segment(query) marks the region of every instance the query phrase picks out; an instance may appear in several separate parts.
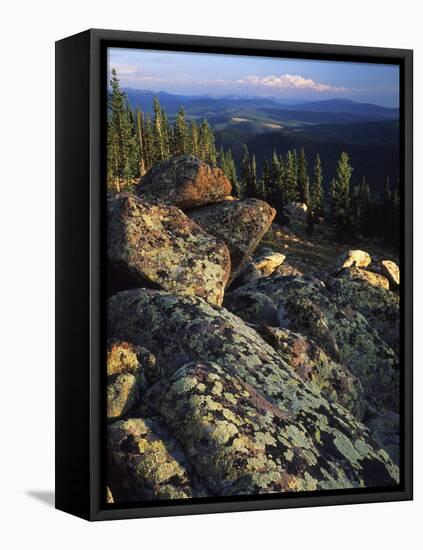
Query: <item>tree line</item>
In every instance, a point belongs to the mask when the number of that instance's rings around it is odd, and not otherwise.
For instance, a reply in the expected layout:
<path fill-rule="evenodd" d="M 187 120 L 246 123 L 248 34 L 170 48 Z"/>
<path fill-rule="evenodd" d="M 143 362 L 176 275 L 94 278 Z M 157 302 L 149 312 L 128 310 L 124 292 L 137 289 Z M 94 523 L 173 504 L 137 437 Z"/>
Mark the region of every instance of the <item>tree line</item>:
<path fill-rule="evenodd" d="M 112 68 L 108 106 L 107 151 L 107 184 L 110 191 L 118 192 L 124 189 L 130 189 L 153 166 L 173 156 L 191 154 L 211 165 L 220 167 L 233 185 L 233 194 L 239 198 L 261 198 L 277 209 L 279 221 L 284 222 L 284 207 L 293 202 L 305 203 L 308 208 L 308 228 L 311 233 L 315 224 L 324 221 L 336 226 L 339 238 L 355 238 L 359 234 L 382 237 L 396 245 L 399 239 L 399 211 L 400 203 L 398 186 L 392 187 L 388 179 L 383 196 L 372 197 L 369 186 L 364 177 L 359 185 L 351 186 L 353 170 L 348 154 L 342 151 L 337 164 L 336 176 L 332 178 L 325 193 L 323 167 L 318 153 L 314 159 L 310 170 L 304 149 L 291 149 L 283 155 L 274 150 L 270 159 L 266 158 L 260 176 L 258 172 L 255 155 L 250 153 L 244 143 L 239 175 L 230 149 L 217 151 L 213 129 L 205 118 L 200 124 L 196 120 L 188 121 L 182 105 L 172 124 L 156 97 L 153 102 L 153 116 L 143 113 L 139 107 L 132 109 L 120 85 L 116 71 Z"/>

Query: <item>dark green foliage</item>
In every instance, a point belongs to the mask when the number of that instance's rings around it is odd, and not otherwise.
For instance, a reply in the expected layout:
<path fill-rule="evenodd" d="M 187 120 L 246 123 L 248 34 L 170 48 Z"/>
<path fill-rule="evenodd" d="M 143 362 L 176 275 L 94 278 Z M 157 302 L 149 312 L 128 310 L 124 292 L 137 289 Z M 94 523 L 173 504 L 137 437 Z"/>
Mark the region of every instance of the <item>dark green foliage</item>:
<path fill-rule="evenodd" d="M 317 153 L 313 170 L 313 177 L 310 188 L 310 196 L 309 209 L 312 213 L 314 220 L 318 219 L 323 217 L 324 213 L 323 205 L 324 199 L 323 176 L 322 166 L 320 157 Z"/>
<path fill-rule="evenodd" d="M 218 164 L 232 184 L 233 188 L 233 192 L 235 196 L 240 197 L 240 191 L 235 162 L 234 162 L 230 148 L 225 154 L 223 147 L 221 147 L 218 157 Z"/>
<path fill-rule="evenodd" d="M 351 167 L 347 153 L 342 152 L 338 162 L 337 177 L 332 179 L 330 186 L 330 205 L 331 219 L 332 223 L 338 227 L 341 235 L 348 233 L 348 229 L 351 225 L 351 221 L 352 211 L 350 207 L 351 198 L 350 195 L 350 181 L 353 169 Z"/>
<path fill-rule="evenodd" d="M 136 166 L 136 143 L 133 129 L 134 123 L 131 111 L 127 104 L 125 94 L 121 91 L 118 76 L 113 68 L 111 75 L 110 86 L 111 84 L 111 92 L 109 96 L 109 114 L 107 144 L 108 156 L 107 168 L 108 182 L 108 187 L 120 191 L 123 186 L 130 186 L 132 182 L 134 169 L 137 170 Z"/>
<path fill-rule="evenodd" d="M 298 198 L 301 203 L 305 203 L 308 207 L 310 201 L 309 180 L 307 162 L 305 155 L 304 149 L 301 147 L 300 155 L 298 161 L 298 169 L 297 173 L 298 183 Z"/>
<path fill-rule="evenodd" d="M 242 161 L 242 179 L 244 191 L 247 197 L 257 197 L 258 193 L 256 166 L 255 156 L 250 157 L 248 149 L 246 145 L 244 145 L 244 153 Z"/>
<path fill-rule="evenodd" d="M 285 163 L 285 169 L 283 189 L 283 200 L 284 204 L 288 204 L 294 202 L 298 200 L 297 177 L 297 156 L 295 150 L 289 150 L 286 156 Z"/>

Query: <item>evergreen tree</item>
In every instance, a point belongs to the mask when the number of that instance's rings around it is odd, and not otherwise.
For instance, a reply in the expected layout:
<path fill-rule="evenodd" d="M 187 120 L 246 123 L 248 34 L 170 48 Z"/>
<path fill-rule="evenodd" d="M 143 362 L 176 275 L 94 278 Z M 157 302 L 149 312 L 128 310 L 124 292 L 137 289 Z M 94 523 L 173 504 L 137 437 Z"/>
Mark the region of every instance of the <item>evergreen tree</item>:
<path fill-rule="evenodd" d="M 174 127 L 174 142 L 173 155 L 183 155 L 188 153 L 190 148 L 190 143 L 189 138 L 188 131 L 185 118 L 185 109 L 181 106 L 177 115 Z"/>
<path fill-rule="evenodd" d="M 139 173 L 142 178 L 146 171 L 145 153 L 144 150 L 144 144 L 145 140 L 144 135 L 144 120 L 143 113 L 138 106 L 136 109 L 136 130 L 137 134 L 138 154 Z"/>
<path fill-rule="evenodd" d="M 121 190 L 122 185 L 130 185 L 133 177 L 134 144 L 130 117 L 128 112 L 125 93 L 120 90 L 120 83 L 115 69 L 112 69 L 110 82 L 111 92 L 109 96 L 108 123 L 107 139 L 108 161 L 107 172 L 109 179 L 109 185 L 117 191 Z"/>
<path fill-rule="evenodd" d="M 209 124 L 205 118 L 200 126 L 199 137 L 199 145 L 200 159 L 209 164 L 213 166 L 216 166 L 217 157 L 215 145 L 214 135 L 212 130 Z"/>
<path fill-rule="evenodd" d="M 337 177 L 332 180 L 330 187 L 330 196 L 331 216 L 332 222 L 339 227 L 341 231 L 346 231 L 349 223 L 351 222 L 350 198 L 350 182 L 353 169 L 351 167 L 347 153 L 342 152 L 338 162 L 337 173 Z"/>
<path fill-rule="evenodd" d="M 200 153 L 199 150 L 199 137 L 198 128 L 196 123 L 194 119 L 190 124 L 189 129 L 189 138 L 188 136 L 189 144 L 189 153 L 195 156 L 198 157 Z"/>
<path fill-rule="evenodd" d="M 154 152 L 154 135 L 153 128 L 150 116 L 147 113 L 145 121 L 143 137 L 144 139 L 144 157 L 145 167 L 146 171 L 150 170 L 153 166 L 155 157 Z"/>
<path fill-rule="evenodd" d="M 315 220 L 319 218 L 323 217 L 323 202 L 324 198 L 323 179 L 322 165 L 321 164 L 320 156 L 317 153 L 316 157 L 313 170 L 313 176 L 312 183 L 310 189 L 310 201 L 309 208 L 311 211 Z"/>
<path fill-rule="evenodd" d="M 298 197 L 299 201 L 308 205 L 310 201 L 309 182 L 308 170 L 306 157 L 305 156 L 305 152 L 303 148 L 301 148 L 300 155 L 298 161 L 298 172 L 297 176 L 298 180 Z"/>
<path fill-rule="evenodd" d="M 269 175 L 265 177 L 268 178 L 266 198 L 275 209 L 279 211 L 282 211 L 284 204 L 283 187 L 283 167 L 282 160 L 278 156 L 275 149 L 273 153 L 269 169 L 268 168 Z"/>
<path fill-rule="evenodd" d="M 293 151 L 289 150 L 286 156 L 285 167 L 285 173 L 283 189 L 284 201 L 283 199 L 284 205 L 294 202 L 298 200 L 297 181 L 296 154 L 295 150 Z"/>
<path fill-rule="evenodd" d="M 158 163 L 162 161 L 166 158 L 165 143 L 165 139 L 163 125 L 163 116 L 161 107 L 157 97 L 154 97 L 153 104 L 154 117 L 153 124 L 153 143 L 154 147 L 153 154 L 153 160 L 154 164 Z"/>
<path fill-rule="evenodd" d="M 243 149 L 244 152 L 242 160 L 242 173 L 243 191 L 247 197 L 254 197 L 256 192 L 256 178 L 255 161 L 254 157 L 254 164 L 251 158 L 246 144 L 244 144 Z"/>

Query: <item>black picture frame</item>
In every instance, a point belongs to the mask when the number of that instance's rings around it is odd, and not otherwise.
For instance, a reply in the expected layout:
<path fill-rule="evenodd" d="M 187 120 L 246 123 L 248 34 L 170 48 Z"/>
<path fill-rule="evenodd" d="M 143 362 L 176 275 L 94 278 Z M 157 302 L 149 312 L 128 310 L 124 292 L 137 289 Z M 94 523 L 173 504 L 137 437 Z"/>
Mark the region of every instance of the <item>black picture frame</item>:
<path fill-rule="evenodd" d="M 56 508 L 88 520 L 98 520 L 333 505 L 412 500 L 412 422 L 413 398 L 412 394 L 413 294 L 412 268 L 413 86 L 413 54 L 411 50 L 317 44 L 92 29 L 58 41 L 56 45 L 56 431 Z M 105 129 L 106 71 L 105 54 L 107 46 L 114 46 L 187 51 L 386 63 L 394 63 L 400 65 L 401 153 L 401 172 L 403 181 L 401 223 L 402 230 L 401 263 L 401 348 L 402 352 L 401 415 L 402 448 L 400 461 L 401 481 L 398 488 L 333 491 L 321 491 L 312 495 L 293 494 L 243 497 L 230 500 L 197 499 L 186 503 L 169 501 L 127 506 L 105 506 L 103 490 L 104 468 L 102 441 L 105 426 L 102 411 L 104 404 L 104 341 L 106 316 L 104 262 L 105 191 L 101 185 L 105 167 Z"/>

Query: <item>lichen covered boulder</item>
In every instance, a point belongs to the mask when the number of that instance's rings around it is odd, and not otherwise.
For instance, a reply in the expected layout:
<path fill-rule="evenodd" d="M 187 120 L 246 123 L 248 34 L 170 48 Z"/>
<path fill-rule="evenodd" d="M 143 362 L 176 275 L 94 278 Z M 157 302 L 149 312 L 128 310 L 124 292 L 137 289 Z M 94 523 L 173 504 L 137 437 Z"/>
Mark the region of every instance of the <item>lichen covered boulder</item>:
<path fill-rule="evenodd" d="M 157 415 L 163 415 L 171 425 L 171 431 L 179 434 L 177 423 L 193 422 L 192 434 L 198 422 L 194 417 L 176 412 L 177 400 L 159 397 L 179 368 L 191 362 L 215 363 L 225 371 L 224 377 L 237 377 L 244 386 L 241 392 L 253 388 L 247 397 L 258 394 L 275 407 L 287 422 L 286 430 L 291 433 L 296 446 L 311 453 L 305 466 L 313 479 L 301 482 L 322 486 L 327 481 L 333 487 L 397 484 L 398 471 L 385 452 L 374 443 L 365 427 L 345 408 L 324 398 L 318 389 L 306 383 L 269 344 L 265 342 L 255 330 L 224 309 L 213 306 L 199 298 L 178 296 L 158 291 L 140 289 L 119 293 L 108 300 L 110 336 L 124 338 L 135 343 L 142 341 L 155 355 L 161 367 L 162 380 L 151 388 L 141 405 L 150 407 L 149 414 L 157 407 Z M 210 412 L 203 417 L 211 421 L 210 429 L 214 426 L 212 397 L 207 390 L 204 401 L 210 404 Z M 174 410 L 172 422 L 161 407 L 163 402 L 171 404 Z M 272 491 L 274 486 L 270 484 L 263 490 Z M 220 448 L 221 456 L 225 457 L 225 450 Z M 189 445 L 183 443 L 185 449 L 188 454 Z M 298 468 L 298 484 L 302 479 Z M 278 473 L 284 471 L 277 466 Z M 184 403 L 183 395 L 179 402 Z"/>
<path fill-rule="evenodd" d="M 381 336 L 374 326 L 373 320 L 368 320 L 358 308 L 360 292 L 368 298 L 372 293 L 388 293 L 388 291 L 367 285 L 364 289 L 362 283 L 340 279 L 330 279 L 330 285 L 311 277 L 273 276 L 261 279 L 234 291 L 230 295 L 242 292 L 261 293 L 267 295 L 278 309 L 278 323 L 280 327 L 297 332 L 310 339 L 320 347 L 336 362 L 344 364 L 361 383 L 363 387 L 367 414 L 374 415 L 382 408 L 398 410 L 399 400 L 399 381 L 398 360 L 395 352 Z M 396 308 L 389 298 L 383 305 L 390 316 Z"/>
<path fill-rule="evenodd" d="M 400 270 L 398 266 L 395 262 L 388 260 L 382 260 L 380 263 L 382 273 L 387 277 L 390 283 L 393 290 L 397 288 L 400 284 Z"/>
<path fill-rule="evenodd" d="M 108 483 L 111 489 L 115 502 L 120 502 L 184 498 L 198 496 L 203 493 L 197 482 L 191 478 L 189 465 L 181 447 L 165 428 L 160 420 L 155 418 L 130 418 L 130 419 L 118 421 L 108 426 Z"/>
<path fill-rule="evenodd" d="M 389 290 L 389 283 L 388 278 L 378 273 L 363 269 L 355 267 L 351 267 L 349 268 L 345 268 L 340 271 L 337 276 L 340 278 L 361 281 L 370 285 L 387 290 Z"/>
<path fill-rule="evenodd" d="M 271 224 L 276 212 L 269 204 L 257 199 L 244 199 L 246 200 L 224 201 L 188 211 L 188 215 L 206 231 L 227 244 L 230 252 L 232 269 L 229 283 L 239 274 L 243 265 L 252 254 Z"/>
<path fill-rule="evenodd" d="M 222 304 L 224 289 L 230 275 L 230 255 L 225 243 L 208 234 L 178 209 L 172 206 L 146 204 L 133 196 L 126 194 L 108 200 L 108 223 L 107 246 L 108 260 L 115 269 L 128 275 L 140 286 L 151 286 L 164 289 L 178 294 L 197 295 L 214 304 Z"/>
<path fill-rule="evenodd" d="M 326 283 L 332 292 L 336 293 L 338 306 L 345 308 L 351 307 L 356 311 L 361 313 L 372 327 L 377 330 L 379 337 L 391 347 L 398 356 L 399 352 L 399 339 L 400 333 L 399 328 L 400 298 L 397 294 L 383 287 L 372 285 L 366 278 L 341 278 L 336 279 L 332 278 L 327 279 Z"/>
<path fill-rule="evenodd" d="M 123 373 L 108 378 L 107 385 L 107 419 L 115 419 L 127 413 L 139 398 L 139 389 L 136 378 L 133 374 L 127 373 Z"/>
<path fill-rule="evenodd" d="M 155 357 L 151 352 L 141 345 L 135 345 L 120 339 L 109 339 L 107 343 L 107 377 L 124 374 L 132 374 L 136 376 L 138 384 L 143 389 L 155 383 L 160 377 L 159 367 Z"/>
<path fill-rule="evenodd" d="M 145 174 L 136 188 L 136 194 L 148 201 L 153 202 L 157 200 L 185 209 L 212 203 L 222 200 L 231 193 L 231 183 L 220 168 L 213 168 L 192 155 L 182 155 L 165 161 L 154 167 Z"/>
<path fill-rule="evenodd" d="M 381 445 L 391 458 L 395 464 L 399 464 L 400 460 L 400 417 L 398 413 L 387 410 L 383 410 L 375 417 L 369 420 L 366 424 L 372 435 Z"/>
<path fill-rule="evenodd" d="M 341 269 L 350 267 L 354 266 L 360 268 L 364 268 L 370 265 L 371 261 L 372 261 L 370 255 L 366 252 L 362 250 L 349 250 L 340 256 L 337 260 L 333 271 L 338 271 Z"/>
<path fill-rule="evenodd" d="M 157 408 L 182 446 L 197 475 L 212 493 L 222 496 L 336 488 L 340 486 L 348 488 L 355 485 L 335 462 L 320 454 L 304 431 L 293 426 L 291 417 L 265 399 L 250 386 L 237 377 L 229 374 L 217 364 L 192 363 L 184 366 L 173 374 L 157 402 Z"/>
<path fill-rule="evenodd" d="M 316 387 L 326 399 L 340 404 L 352 412 L 356 418 L 362 419 L 364 412 L 363 390 L 360 381 L 343 365 L 334 361 L 318 346 L 311 340 L 290 330 L 263 325 L 255 328 L 259 333 L 278 353 L 303 381 Z"/>
<path fill-rule="evenodd" d="M 241 287 L 238 292 L 231 292 L 225 295 L 224 305 L 227 309 L 240 317 L 246 322 L 258 325 L 264 325 L 277 326 L 277 308 L 271 299 L 263 293 L 243 291 Z"/>

